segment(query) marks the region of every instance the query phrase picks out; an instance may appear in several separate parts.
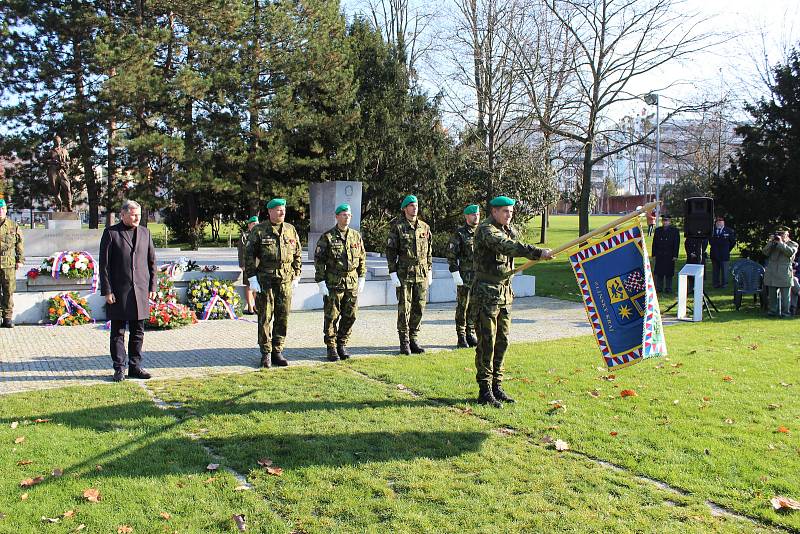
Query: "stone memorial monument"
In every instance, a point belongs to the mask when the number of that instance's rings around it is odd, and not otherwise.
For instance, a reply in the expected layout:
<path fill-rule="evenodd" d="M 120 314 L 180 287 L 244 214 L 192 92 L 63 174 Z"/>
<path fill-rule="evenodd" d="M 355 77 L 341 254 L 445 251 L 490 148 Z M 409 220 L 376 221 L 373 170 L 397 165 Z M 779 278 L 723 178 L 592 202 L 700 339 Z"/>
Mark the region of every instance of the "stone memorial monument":
<path fill-rule="evenodd" d="M 309 258 L 313 260 L 314 251 L 316 247 L 316 243 L 322 234 L 334 226 L 336 222 L 334 213 L 335 207 L 345 202 L 351 206 L 352 218 L 350 227 L 360 231 L 362 183 L 358 181 L 330 181 L 328 182 L 314 183 L 310 184 L 310 209 L 311 213 L 310 230 L 308 240 L 308 250 Z"/>

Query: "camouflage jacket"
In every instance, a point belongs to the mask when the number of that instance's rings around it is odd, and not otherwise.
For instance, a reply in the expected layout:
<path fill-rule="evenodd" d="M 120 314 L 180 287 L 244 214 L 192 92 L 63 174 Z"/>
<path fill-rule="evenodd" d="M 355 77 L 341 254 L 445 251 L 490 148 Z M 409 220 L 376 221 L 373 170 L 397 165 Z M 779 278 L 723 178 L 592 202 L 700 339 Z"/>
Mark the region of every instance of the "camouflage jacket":
<path fill-rule="evenodd" d="M 386 254 L 389 272 L 396 272 L 399 278 L 404 281 L 415 282 L 425 282 L 432 267 L 432 237 L 429 225 L 418 219 L 415 224 L 410 223 L 404 215 L 390 221 Z"/>
<path fill-rule="evenodd" d="M 449 241 L 447 249 L 447 256 L 450 272 L 460 272 L 463 281 L 468 285 L 472 282 L 474 270 L 473 263 L 475 234 L 477 226 L 475 227 L 465 224 L 454 232 Z"/>
<path fill-rule="evenodd" d="M 258 276 L 259 284 L 265 287 L 269 287 L 269 282 L 273 280 L 283 282 L 289 282 L 300 276 L 302 265 L 302 246 L 296 230 L 291 224 L 285 222 L 274 225 L 267 221 L 254 227 L 250 233 L 245 248 L 245 273 L 247 277 Z"/>
<path fill-rule="evenodd" d="M 514 267 L 514 257 L 524 257 L 530 259 L 539 259 L 543 250 L 520 242 L 516 231 L 511 226 L 502 226 L 490 216 L 480 223 L 476 231 L 474 250 L 474 261 L 475 281 L 473 285 L 473 294 L 478 302 L 503 306 L 510 305 L 513 299 L 513 293 L 511 289 L 511 273 Z"/>
<path fill-rule="evenodd" d="M 358 279 L 366 275 L 366 253 L 361 235 L 357 230 L 347 228 L 344 238 L 336 225 L 320 237 L 317 243 L 314 256 L 315 268 L 315 282 L 325 281 L 329 289 L 355 289 L 358 285 Z"/>
<path fill-rule="evenodd" d="M 16 263 L 24 263 L 23 237 L 21 230 L 17 224 L 8 217 L 7 217 L 0 222 L 0 268 L 4 269 L 11 268 L 16 269 Z"/>

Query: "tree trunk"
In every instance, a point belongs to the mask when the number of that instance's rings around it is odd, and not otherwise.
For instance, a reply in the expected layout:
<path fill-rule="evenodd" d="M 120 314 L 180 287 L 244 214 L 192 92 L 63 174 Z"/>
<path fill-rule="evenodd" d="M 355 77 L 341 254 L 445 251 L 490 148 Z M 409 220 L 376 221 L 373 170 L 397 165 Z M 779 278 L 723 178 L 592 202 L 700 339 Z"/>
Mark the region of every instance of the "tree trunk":
<path fill-rule="evenodd" d="M 87 192 L 87 198 L 89 206 L 89 228 L 94 229 L 98 228 L 99 218 L 99 199 L 98 188 L 92 160 L 92 149 L 90 145 L 90 138 L 88 128 L 88 112 L 86 103 L 85 88 L 83 72 L 83 53 L 81 36 L 75 35 L 73 39 L 73 79 L 76 104 L 79 120 L 77 127 L 80 146 L 80 155 Z M 73 9 L 77 10 L 76 2 L 73 0 Z M 73 199 L 76 197 L 73 191 Z"/>
<path fill-rule="evenodd" d="M 579 200 L 579 236 L 588 233 L 589 229 L 589 221 L 591 186 L 592 161 L 593 153 L 593 143 L 591 139 L 586 142 L 584 151 L 581 194 Z"/>
<path fill-rule="evenodd" d="M 245 166 L 246 182 L 250 187 L 249 213 L 258 214 L 261 203 L 259 181 L 259 174 L 257 166 L 256 157 L 259 147 L 258 119 L 259 115 L 260 83 L 259 75 L 260 47 L 259 31 L 260 27 L 260 0 L 253 0 L 253 9 L 251 57 L 251 63 L 250 68 L 252 69 L 250 82 L 248 111 L 249 115 L 248 145 L 248 154 Z"/>
<path fill-rule="evenodd" d="M 549 209 L 547 206 L 542 214 L 540 235 L 540 239 L 538 243 L 541 244 L 545 243 L 547 239 L 547 229 L 549 225 Z"/>

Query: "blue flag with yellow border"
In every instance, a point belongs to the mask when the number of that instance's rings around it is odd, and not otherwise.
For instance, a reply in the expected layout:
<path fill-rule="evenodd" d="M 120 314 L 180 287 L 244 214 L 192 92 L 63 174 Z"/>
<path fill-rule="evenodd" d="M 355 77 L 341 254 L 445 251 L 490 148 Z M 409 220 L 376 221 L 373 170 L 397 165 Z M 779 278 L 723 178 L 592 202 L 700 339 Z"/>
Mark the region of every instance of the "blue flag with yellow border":
<path fill-rule="evenodd" d="M 644 359 L 667 354 L 660 311 L 645 243 L 637 220 L 633 224 L 617 229 L 583 246 L 574 254 L 570 256 L 570 261 L 581 291 L 587 314 L 608 370 L 629 366 Z"/>

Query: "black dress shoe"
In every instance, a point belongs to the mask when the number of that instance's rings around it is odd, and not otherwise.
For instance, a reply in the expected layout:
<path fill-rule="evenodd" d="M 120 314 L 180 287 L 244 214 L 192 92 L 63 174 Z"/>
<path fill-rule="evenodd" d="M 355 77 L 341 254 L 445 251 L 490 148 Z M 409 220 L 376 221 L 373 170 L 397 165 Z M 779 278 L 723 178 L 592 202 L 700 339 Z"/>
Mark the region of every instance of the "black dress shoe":
<path fill-rule="evenodd" d="M 10 318 L 4 318 L 2 323 L 2 327 L 5 328 L 13 328 L 14 325 L 12 319 Z"/>
<path fill-rule="evenodd" d="M 345 345 L 337 345 L 336 349 L 338 355 L 341 360 L 345 360 L 350 358 L 351 354 L 347 351 L 347 349 Z"/>
<path fill-rule="evenodd" d="M 425 349 L 419 345 L 417 344 L 416 340 L 411 340 L 409 346 L 410 349 L 413 354 L 420 354 L 425 353 Z"/>
<path fill-rule="evenodd" d="M 328 361 L 335 362 L 340 360 L 340 358 L 335 347 L 327 347 L 327 357 Z"/>
<path fill-rule="evenodd" d="M 124 369 L 115 369 L 113 377 L 113 381 L 118 382 L 122 382 L 125 378 L 125 374 Z"/>
<path fill-rule="evenodd" d="M 152 375 L 143 368 L 129 368 L 128 374 L 128 378 L 142 379 L 146 380 L 152 378 Z"/>
<path fill-rule="evenodd" d="M 272 365 L 277 366 L 288 366 L 289 364 L 288 360 L 286 360 L 281 351 L 279 352 L 273 352 L 271 356 L 271 361 Z"/>
<path fill-rule="evenodd" d="M 474 347 L 478 345 L 478 340 L 474 332 L 468 332 L 467 335 L 467 342 L 469 346 L 470 347 Z"/>

